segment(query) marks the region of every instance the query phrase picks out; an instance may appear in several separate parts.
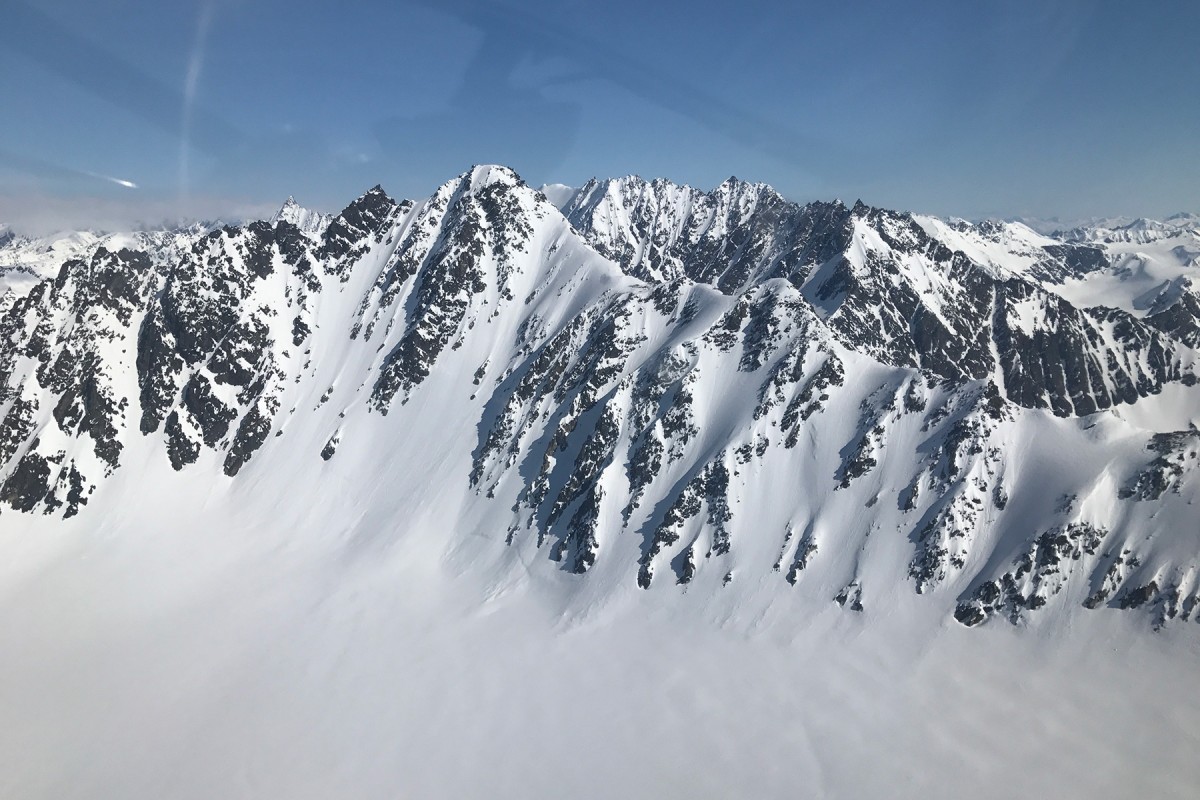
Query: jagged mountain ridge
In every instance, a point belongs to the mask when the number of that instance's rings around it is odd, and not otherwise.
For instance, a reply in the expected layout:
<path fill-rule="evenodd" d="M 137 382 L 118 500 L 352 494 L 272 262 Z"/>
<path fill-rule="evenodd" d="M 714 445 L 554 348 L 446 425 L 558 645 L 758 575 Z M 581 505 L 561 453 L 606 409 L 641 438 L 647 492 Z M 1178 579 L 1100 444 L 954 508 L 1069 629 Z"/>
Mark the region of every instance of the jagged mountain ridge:
<path fill-rule="evenodd" d="M 771 277 L 783 277 L 798 288 L 846 343 L 888 364 L 915 367 L 947 379 L 994 377 L 1009 398 L 1025 407 L 1048 407 L 1061 414 L 1084 414 L 1143 396 L 1165 382 L 1185 379 L 1171 346 L 1153 327 L 1106 309 L 1077 309 L 1031 276 L 1076 275 L 1104 264 L 1103 251 L 1086 245 L 1045 244 L 1021 271 L 975 260 L 947 245 L 911 215 L 837 203 L 800 206 L 786 202 L 769 187 L 730 180 L 710 193 L 634 179 L 587 184 L 564 209 L 569 219 L 631 274 L 651 280 L 685 276 L 732 294 Z M 1132 352 L 1144 353 L 1145 360 L 1136 365 L 1121 362 Z M 1031 317 L 1055 317 L 1052 325 L 1039 325 Z M 986 225 L 974 232 L 981 239 L 995 230 Z"/>
<path fill-rule="evenodd" d="M 711 192 L 636 179 L 589 183 L 559 209 L 506 168 L 480 166 L 447 183 L 425 202 L 396 201 L 377 186 L 330 219 L 287 203 L 275 218 L 170 239 L 108 239 L 14 301 L 0 323 L 0 500 L 15 512 L 78 515 L 110 481 L 124 479 L 123 452 L 149 444 L 160 451 L 159 466 L 229 482 L 294 461 L 304 470 L 371 470 L 377 442 L 415 458 L 409 428 L 429 418 L 433 396 L 473 441 L 438 478 L 486 517 L 487 547 L 530 547 L 574 573 L 605 570 L 647 590 L 675 583 L 724 587 L 775 575 L 774 590 L 809 591 L 857 611 L 894 583 L 943 598 L 966 625 L 998 615 L 1017 621 L 1051 602 L 1151 608 L 1156 621 L 1194 618 L 1200 545 L 1188 523 L 1193 483 L 1195 353 L 1183 334 L 1191 306 L 1173 304 L 1182 320 L 1112 308 L 1079 307 L 1054 288 L 1112 265 L 1102 246 L 1033 238 L 1015 226 L 958 224 L 842 203 L 791 204 L 768 187 L 732 179 Z M 1164 395 L 1184 397 L 1179 430 L 1154 430 L 1122 418 L 1122 409 L 1166 402 Z"/>

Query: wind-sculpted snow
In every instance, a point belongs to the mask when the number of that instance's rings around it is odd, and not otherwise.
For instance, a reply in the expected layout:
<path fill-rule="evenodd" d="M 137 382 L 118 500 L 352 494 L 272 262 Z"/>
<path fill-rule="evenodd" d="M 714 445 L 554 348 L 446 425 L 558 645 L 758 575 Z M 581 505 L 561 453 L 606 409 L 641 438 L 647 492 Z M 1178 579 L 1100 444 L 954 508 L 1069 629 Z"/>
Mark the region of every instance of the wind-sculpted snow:
<path fill-rule="evenodd" d="M 588 583 L 649 592 L 801 593 L 864 615 L 898 585 L 971 627 L 996 617 L 1023 624 L 1074 608 L 1150 609 L 1154 624 L 1198 618 L 1200 539 L 1189 507 L 1200 489 L 1196 479 L 1195 292 L 1185 275 L 1138 304 L 1077 305 L 1072 281 L 1115 280 L 1116 243 L 1043 237 L 1018 224 L 949 222 L 838 202 L 793 205 L 766 186 L 731 179 L 710 193 L 640 178 L 590 182 L 559 209 L 507 168 L 477 166 L 418 202 L 394 200 L 376 186 L 332 218 L 288 202 L 270 222 L 82 240 L 52 275 L 7 300 L 0 321 L 0 498 L 5 514 L 87 515 L 95 497 L 168 470 L 214 486 L 260 486 L 266 475 L 285 474 L 317 493 L 278 501 L 322 503 L 338 492 L 354 499 L 385 535 L 403 536 L 418 513 L 445 521 L 444 542 L 500 562 L 515 552 Z"/>

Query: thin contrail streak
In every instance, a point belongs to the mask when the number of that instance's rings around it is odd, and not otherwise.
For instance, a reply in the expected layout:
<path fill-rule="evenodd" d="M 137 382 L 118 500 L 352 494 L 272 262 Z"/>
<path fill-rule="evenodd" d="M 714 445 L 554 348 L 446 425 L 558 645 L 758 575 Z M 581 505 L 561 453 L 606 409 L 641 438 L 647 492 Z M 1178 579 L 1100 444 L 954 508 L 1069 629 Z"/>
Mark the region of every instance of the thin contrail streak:
<path fill-rule="evenodd" d="M 203 67 L 205 46 L 213 15 L 214 6 L 211 1 L 201 4 L 194 40 L 184 81 L 179 160 L 179 198 L 181 207 L 189 196 L 190 170 L 190 139 L 193 111 L 198 86 Z"/>

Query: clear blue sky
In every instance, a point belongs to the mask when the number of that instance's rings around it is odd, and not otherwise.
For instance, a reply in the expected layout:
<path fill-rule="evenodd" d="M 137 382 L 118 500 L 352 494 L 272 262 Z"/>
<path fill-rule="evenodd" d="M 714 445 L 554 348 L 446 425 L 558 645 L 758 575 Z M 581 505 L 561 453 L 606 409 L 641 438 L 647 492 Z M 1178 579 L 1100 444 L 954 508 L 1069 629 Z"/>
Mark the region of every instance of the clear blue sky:
<path fill-rule="evenodd" d="M 272 0 L 134 2 L 127 0 L 4 0 L 0 61 L 0 215 L 56 218 L 230 214 L 274 207 L 290 194 L 308 206 L 334 211 L 377 181 L 395 196 L 421 196 L 475 162 L 506 162 L 535 184 L 638 173 L 711 188 L 729 175 L 771 183 L 791 199 L 861 199 L 879 205 L 961 216 L 1161 214 L 1200 209 L 1200 60 L 1196 54 L 1200 2 L 854 2 L 487 0 L 334 3 Z"/>

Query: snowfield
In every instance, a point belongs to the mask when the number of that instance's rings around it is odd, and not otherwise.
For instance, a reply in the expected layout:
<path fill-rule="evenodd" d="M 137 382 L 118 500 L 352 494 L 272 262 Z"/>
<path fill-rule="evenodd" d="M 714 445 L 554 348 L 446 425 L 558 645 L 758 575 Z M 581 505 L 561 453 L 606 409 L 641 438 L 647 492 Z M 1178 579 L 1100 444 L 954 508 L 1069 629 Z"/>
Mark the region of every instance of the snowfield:
<path fill-rule="evenodd" d="M 1084 614 L 1043 630 L 995 626 L 969 630 L 911 600 L 857 614 L 785 593 L 763 608 L 624 587 L 605 605 L 579 599 L 564 573 L 546 573 L 512 586 L 491 571 L 446 553 L 445 531 L 427 523 L 389 533 L 318 510 L 301 529 L 264 515 L 272 503 L 233 515 L 198 490 L 182 504 L 149 497 L 98 525 L 5 527 L 0 676 L 1 795 L 14 798 L 409 797 L 730 797 L 1191 797 L 1200 778 L 1195 680 L 1198 639 L 1191 629 L 1153 633 L 1128 616 Z M 276 509 L 290 523 L 298 514 L 287 507 Z"/>

